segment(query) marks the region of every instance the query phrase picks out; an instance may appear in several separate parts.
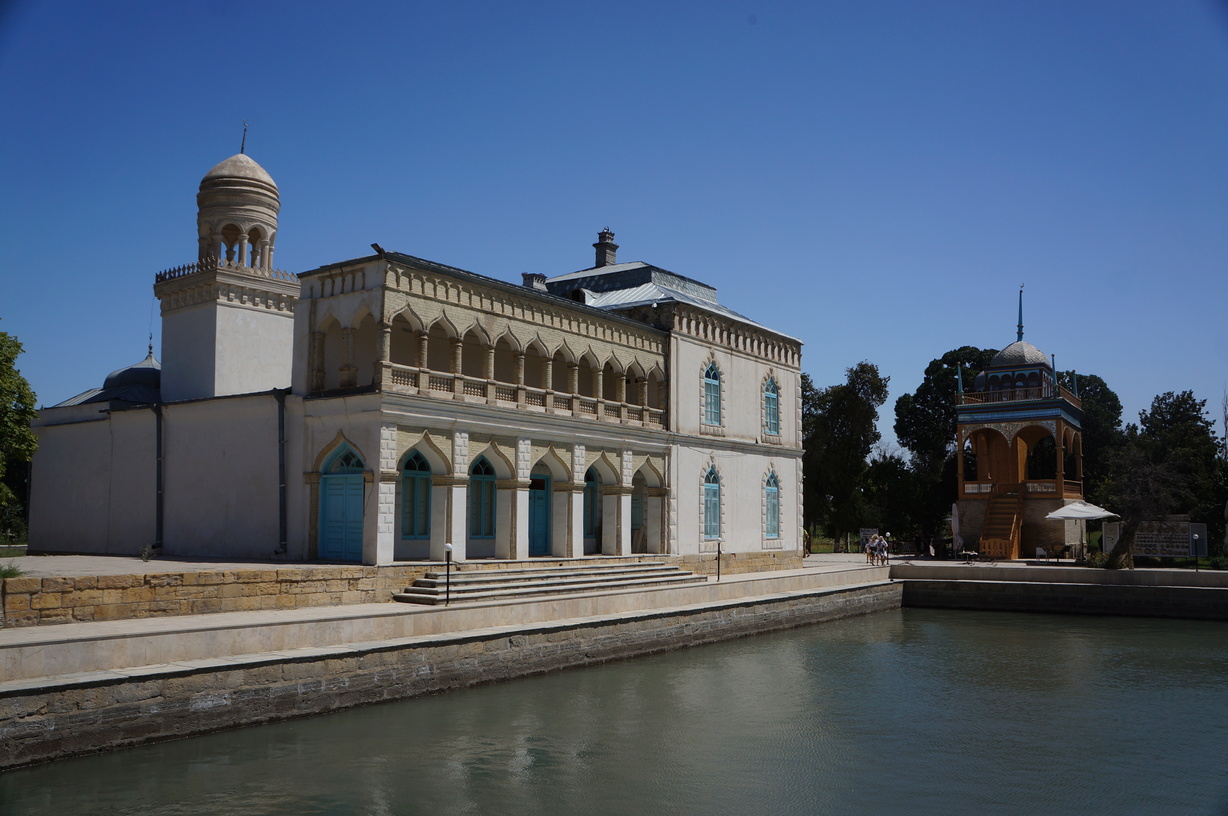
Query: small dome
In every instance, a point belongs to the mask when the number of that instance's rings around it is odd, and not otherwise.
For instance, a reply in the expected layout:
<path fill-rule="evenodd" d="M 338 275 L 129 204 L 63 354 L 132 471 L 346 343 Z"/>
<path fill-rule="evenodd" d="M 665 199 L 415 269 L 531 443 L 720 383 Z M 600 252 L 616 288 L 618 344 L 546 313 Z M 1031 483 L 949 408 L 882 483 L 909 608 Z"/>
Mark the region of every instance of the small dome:
<path fill-rule="evenodd" d="M 151 349 L 146 358 L 140 362 L 130 366 L 116 370 L 107 376 L 103 388 L 107 389 L 136 386 L 156 389 L 160 388 L 160 364 L 155 358 Z"/>
<path fill-rule="evenodd" d="M 1040 350 L 1028 342 L 1020 340 L 1009 345 L 992 358 L 989 368 L 1004 367 L 1013 367 L 1033 365 L 1042 365 L 1048 367 L 1050 363 L 1049 358 Z"/>
<path fill-rule="evenodd" d="M 201 183 L 202 187 L 211 180 L 230 179 L 242 179 L 258 181 L 270 185 L 276 190 L 277 186 L 270 175 L 257 163 L 247 155 L 241 153 L 233 156 L 216 165 L 204 176 Z"/>

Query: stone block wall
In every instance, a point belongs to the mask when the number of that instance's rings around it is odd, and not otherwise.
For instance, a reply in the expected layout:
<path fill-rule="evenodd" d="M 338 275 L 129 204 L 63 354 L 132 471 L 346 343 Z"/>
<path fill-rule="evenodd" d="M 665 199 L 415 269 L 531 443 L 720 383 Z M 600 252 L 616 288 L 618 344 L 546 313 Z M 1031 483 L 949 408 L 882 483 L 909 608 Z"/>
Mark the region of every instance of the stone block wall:
<path fill-rule="evenodd" d="M 143 672 L 100 672 L 0 685 L 0 769 L 64 757 L 330 711 L 718 641 L 899 607 L 902 587 L 894 583 L 835 590 L 799 593 L 680 609 L 648 611 L 614 618 L 532 624 L 311 650 L 304 654 L 272 653 L 149 667 Z"/>
<path fill-rule="evenodd" d="M 433 567 L 417 565 L 404 567 L 326 566 L 307 568 L 198 571 L 193 572 L 69 577 L 24 577 L 4 579 L 0 585 L 0 626 L 11 627 L 194 614 L 385 602 Z"/>
<path fill-rule="evenodd" d="M 721 574 L 734 574 L 767 571 L 777 571 L 799 569 L 803 568 L 803 553 L 799 550 L 781 550 L 775 551 L 724 553 L 721 558 Z M 672 561 L 682 568 L 697 574 L 716 575 L 716 553 L 705 553 L 697 555 L 679 556 Z"/>

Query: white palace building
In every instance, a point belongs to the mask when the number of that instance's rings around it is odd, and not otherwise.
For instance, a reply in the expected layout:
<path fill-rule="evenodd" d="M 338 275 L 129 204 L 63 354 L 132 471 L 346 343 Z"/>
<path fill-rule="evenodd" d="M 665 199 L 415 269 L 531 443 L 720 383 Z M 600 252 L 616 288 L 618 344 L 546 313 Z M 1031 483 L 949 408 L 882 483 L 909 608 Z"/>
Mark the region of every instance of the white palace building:
<path fill-rule="evenodd" d="M 163 355 L 114 372 L 98 387 L 39 413 L 30 503 L 30 549 L 39 551 L 133 554 L 151 547 L 166 555 L 351 562 L 373 565 L 443 559 L 449 544 L 456 560 L 660 554 L 699 570 L 719 551 L 727 555 L 726 569 L 768 569 L 801 565 L 800 341 L 755 323 L 719 303 L 715 288 L 643 262 L 617 263 L 613 232 L 600 232 L 594 267 L 556 276 L 525 274 L 519 285 L 387 250 L 294 275 L 274 268 L 280 197 L 273 179 L 242 152 L 215 166 L 199 184 L 197 262 L 158 274 L 153 289 L 161 304 Z"/>

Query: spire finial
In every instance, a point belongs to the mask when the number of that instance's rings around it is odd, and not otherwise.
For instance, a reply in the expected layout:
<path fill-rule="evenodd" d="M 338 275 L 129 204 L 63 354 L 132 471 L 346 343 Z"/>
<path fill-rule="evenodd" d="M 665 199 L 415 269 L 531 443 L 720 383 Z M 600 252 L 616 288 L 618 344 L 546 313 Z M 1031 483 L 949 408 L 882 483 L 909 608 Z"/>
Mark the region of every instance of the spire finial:
<path fill-rule="evenodd" d="M 246 137 L 248 126 L 247 120 L 244 120 L 243 125 L 243 134 L 242 138 L 240 154 L 245 154 L 245 145 Z"/>
<path fill-rule="evenodd" d="M 1023 308 L 1022 301 L 1024 285 L 1021 283 L 1019 291 L 1018 319 L 1017 334 L 1017 342 L 1023 340 L 1024 333 L 1023 330 L 1023 316 L 1022 312 Z"/>

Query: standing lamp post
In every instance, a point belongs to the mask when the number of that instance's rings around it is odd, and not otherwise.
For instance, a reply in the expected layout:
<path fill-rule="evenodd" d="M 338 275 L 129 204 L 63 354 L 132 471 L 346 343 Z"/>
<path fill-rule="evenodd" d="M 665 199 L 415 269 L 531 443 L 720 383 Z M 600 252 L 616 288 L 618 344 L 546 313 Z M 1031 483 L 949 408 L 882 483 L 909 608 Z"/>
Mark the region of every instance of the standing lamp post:
<path fill-rule="evenodd" d="M 450 605 L 450 573 L 452 561 L 453 550 L 453 546 L 450 542 L 445 544 L 446 577 L 445 580 L 445 606 Z"/>
<path fill-rule="evenodd" d="M 1193 553 L 1195 562 L 1196 572 L 1199 572 L 1199 554 L 1200 556 L 1198 541 L 1199 543 L 1199 536 L 1196 532 L 1193 536 Z"/>
<path fill-rule="evenodd" d="M 717 567 L 716 578 L 718 582 L 721 580 L 721 567 L 722 545 L 721 541 L 718 537 L 717 542 Z"/>
<path fill-rule="evenodd" d="M 887 548 L 888 554 L 894 554 L 894 551 L 892 547 L 892 537 L 890 532 L 886 532 L 885 536 L 887 540 Z"/>

